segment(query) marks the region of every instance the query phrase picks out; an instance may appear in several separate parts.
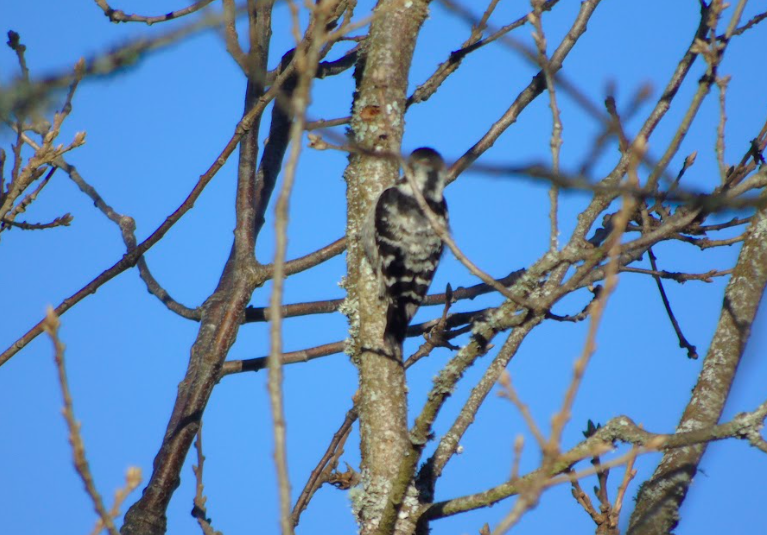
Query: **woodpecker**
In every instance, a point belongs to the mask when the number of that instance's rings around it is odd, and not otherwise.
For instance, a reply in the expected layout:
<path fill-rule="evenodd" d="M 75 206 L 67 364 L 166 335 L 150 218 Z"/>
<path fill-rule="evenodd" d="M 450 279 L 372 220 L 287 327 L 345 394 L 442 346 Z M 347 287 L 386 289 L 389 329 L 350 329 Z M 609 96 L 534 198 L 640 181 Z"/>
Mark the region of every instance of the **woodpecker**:
<path fill-rule="evenodd" d="M 432 281 L 443 251 L 444 244 L 416 199 L 408 176 L 420 191 L 430 210 L 443 228 L 447 228 L 448 222 L 447 206 L 442 193 L 446 184 L 446 168 L 444 160 L 438 152 L 430 148 L 418 148 L 410 155 L 404 171 L 407 176 L 400 178 L 395 185 L 384 190 L 373 205 L 363 233 L 363 244 L 367 258 L 378 280 L 380 298 L 387 303 L 387 320 L 384 338 L 388 344 L 401 348 L 409 324 L 425 297 Z"/>

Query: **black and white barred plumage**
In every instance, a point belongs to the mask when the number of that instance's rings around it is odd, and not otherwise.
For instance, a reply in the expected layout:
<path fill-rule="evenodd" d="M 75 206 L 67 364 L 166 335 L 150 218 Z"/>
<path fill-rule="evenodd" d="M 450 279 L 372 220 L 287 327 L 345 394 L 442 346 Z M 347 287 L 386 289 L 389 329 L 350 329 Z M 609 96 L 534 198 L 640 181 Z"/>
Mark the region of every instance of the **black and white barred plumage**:
<path fill-rule="evenodd" d="M 383 191 L 378 198 L 368 220 L 363 238 L 366 255 L 379 281 L 381 298 L 388 302 L 385 337 L 388 342 L 400 346 L 405 339 L 407 328 L 427 293 L 443 251 L 443 242 L 434 229 L 428 217 L 420 208 L 409 181 L 404 176 L 393 186 Z M 414 151 L 409 158 L 405 171 L 418 187 L 427 204 L 442 226 L 447 228 L 448 218 L 447 207 L 443 195 L 446 178 L 446 165 L 439 153 L 430 148 L 421 148 Z"/>

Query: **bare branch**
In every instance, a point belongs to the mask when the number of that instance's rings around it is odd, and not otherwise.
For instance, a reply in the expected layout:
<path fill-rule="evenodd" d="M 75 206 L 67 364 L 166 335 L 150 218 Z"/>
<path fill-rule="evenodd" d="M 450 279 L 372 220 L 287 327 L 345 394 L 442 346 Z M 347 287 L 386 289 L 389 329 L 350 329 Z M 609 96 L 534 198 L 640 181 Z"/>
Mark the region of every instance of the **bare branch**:
<path fill-rule="evenodd" d="M 479 493 L 426 505 L 422 509 L 422 514 L 425 519 L 437 519 L 492 505 L 503 499 L 519 494 L 531 481 L 543 477 L 547 478 L 566 473 L 575 463 L 612 450 L 616 441 L 643 447 L 617 459 L 618 464 L 624 464 L 637 454 L 653 451 L 665 451 L 671 454 L 677 449 L 729 438 L 749 439 L 762 428 L 767 417 L 767 401 L 751 412 L 739 414 L 728 423 L 706 427 L 695 431 L 679 432 L 672 434 L 654 434 L 646 431 L 625 416 L 616 417 L 596 431 L 593 435 L 559 456 L 554 464 L 547 467 L 542 467 L 519 478 Z M 573 477 L 561 477 L 550 484 L 572 481 Z M 579 473 L 578 477 L 592 474 L 597 471 L 593 468 Z M 612 463 L 603 463 L 602 468 L 612 466 Z"/>
<path fill-rule="evenodd" d="M 698 359 L 697 348 L 688 341 L 682 332 L 678 322 L 671 308 L 669 300 L 662 283 L 660 276 L 654 276 L 664 307 L 678 339 L 680 347 L 687 350 L 687 356 L 691 359 Z M 648 249 L 648 255 L 653 272 L 658 272 L 657 259 L 652 249 Z"/>
<path fill-rule="evenodd" d="M 80 432 L 80 423 L 75 418 L 72 399 L 67 378 L 64 360 L 64 351 L 65 347 L 58 337 L 58 331 L 60 324 L 59 318 L 53 309 L 49 307 L 43 326 L 53 343 L 55 351 L 54 355 L 64 404 L 63 413 L 69 432 L 69 441 L 71 446 L 75 468 L 83 483 L 98 516 L 111 535 L 119 535 L 113 519 L 105 507 L 101 496 L 96 488 L 86 455 L 83 441 Z"/>
<path fill-rule="evenodd" d="M 764 12 L 756 15 L 745 24 L 737 28 L 731 33 L 731 37 L 743 34 L 747 31 L 767 18 L 767 12 Z M 723 39 L 725 37 L 719 37 L 719 39 Z"/>
<path fill-rule="evenodd" d="M 163 49 L 200 32 L 219 26 L 222 21 L 222 15 L 207 15 L 174 30 L 151 38 L 140 38 L 112 49 L 104 54 L 92 56 L 83 60 L 85 65 L 83 78 L 105 76 L 134 65 L 150 53 Z M 4 96 L 0 110 L 0 116 L 4 117 L 15 111 L 32 108 L 47 101 L 47 97 L 50 93 L 70 86 L 75 77 L 68 68 L 65 72 L 54 72 L 30 82 L 17 82 L 4 89 Z"/>
<path fill-rule="evenodd" d="M 514 123 L 523 109 L 546 89 L 544 75 L 541 71 L 532 81 L 517 97 L 510 107 L 482 138 L 477 142 L 457 161 L 450 167 L 450 175 L 454 178 L 475 162 L 485 151 L 491 147 L 498 138 L 510 125 Z M 576 20 L 550 59 L 549 64 L 552 74 L 560 70 L 566 57 L 586 30 L 587 23 L 597 6 L 600 0 L 587 0 L 582 3 Z"/>
<path fill-rule="evenodd" d="M 533 11 L 527 16 L 534 28 L 533 37 L 538 50 L 538 62 L 544 75 L 552 117 L 552 131 L 550 145 L 552 156 L 552 169 L 555 174 L 559 174 L 560 164 L 560 149 L 563 142 L 562 137 L 563 128 L 556 96 L 554 81 L 554 73 L 551 68 L 546 52 L 547 44 L 541 21 L 541 16 L 545 3 L 541 0 L 531 0 Z M 550 203 L 550 232 L 549 248 L 552 253 L 557 250 L 559 230 L 557 218 L 558 214 L 558 188 L 554 183 L 549 191 Z"/>
<path fill-rule="evenodd" d="M 283 535 L 293 534 L 294 522 L 291 518 L 290 501 L 290 486 L 287 464 L 286 430 L 282 397 L 282 320 L 280 313 L 285 275 L 285 261 L 287 242 L 288 205 L 301 149 L 301 138 L 306 121 L 306 111 L 309 104 L 309 90 L 316 73 L 321 51 L 327 31 L 326 26 L 341 0 L 337 0 L 315 5 L 312 11 L 312 23 L 307 31 L 308 47 L 297 46 L 294 62 L 297 66 L 297 83 L 291 103 L 293 118 L 289 135 L 292 150 L 285 167 L 282 189 L 277 200 L 275 223 L 276 245 L 273 268 L 273 288 L 270 300 L 270 343 L 268 388 L 272 413 L 275 447 L 275 463 L 277 467 L 281 530 Z"/>
<path fill-rule="evenodd" d="M 239 122 L 232 137 L 207 171 L 199 177 L 198 181 L 182 204 L 145 240 L 139 244 L 114 265 L 103 272 L 77 292 L 58 305 L 55 310 L 58 315 L 63 314 L 73 306 L 119 274 L 135 265 L 143 254 L 159 241 L 176 222 L 191 209 L 199 196 L 236 148 L 243 137 L 253 127 L 256 120 L 279 91 L 282 84 L 292 71 L 284 71 L 277 79 L 270 89 L 256 101 Z M 15 342 L 0 355 L 0 367 L 42 332 L 42 321 Z"/>
<path fill-rule="evenodd" d="M 767 209 L 762 208 L 755 216 L 726 290 L 720 318 L 712 341 L 703 363 L 698 382 L 677 428 L 680 431 L 694 431 L 716 424 L 720 417 L 727 398 L 767 281 L 767 240 L 763 239 L 767 231 Z M 666 454 L 652 477 L 642 488 L 637 499 L 637 504 L 630 521 L 629 534 L 636 535 L 672 530 L 678 522 L 678 509 L 685 497 L 698 465 L 706 449 L 706 443 Z"/>
<path fill-rule="evenodd" d="M 142 472 L 140 468 L 136 467 L 129 467 L 126 473 L 126 481 L 124 486 L 115 492 L 115 498 L 112 506 L 110 509 L 109 514 L 112 519 L 116 519 L 120 517 L 120 508 L 127 497 L 141 484 L 142 478 Z M 96 520 L 96 524 L 90 535 L 99 535 L 105 528 L 103 522 L 100 518 Z"/>
<path fill-rule="evenodd" d="M 211 520 L 207 515 L 207 509 L 206 505 L 207 499 L 204 493 L 204 489 L 203 476 L 205 457 L 203 453 L 202 438 L 202 422 L 199 427 L 194 445 L 197 455 L 197 465 L 192 465 L 192 469 L 195 476 L 196 484 L 196 490 L 194 500 L 194 506 L 192 511 L 192 515 L 197 521 L 204 535 L 221 535 L 221 533 L 215 530 L 211 524 Z"/>
<path fill-rule="evenodd" d="M 358 416 L 357 398 L 355 395 L 354 405 L 347 412 L 343 422 L 333 437 L 327 449 L 314 469 L 311 473 L 306 483 L 302 492 L 293 508 L 292 515 L 293 525 L 297 526 L 300 520 L 300 516 L 307 506 L 312 497 L 329 476 L 329 472 L 335 469 L 338 459 L 343 452 L 344 445 Z"/>
<path fill-rule="evenodd" d="M 236 16 L 234 0 L 223 0 L 223 13 L 225 22 L 224 33 L 224 37 L 227 51 L 233 59 L 246 75 L 249 75 L 248 60 L 247 56 L 243 51 L 240 45 L 235 23 Z"/>
<path fill-rule="evenodd" d="M 683 283 L 687 281 L 700 281 L 710 283 L 714 277 L 732 275 L 733 269 L 721 270 L 712 270 L 708 272 L 699 274 L 675 272 L 671 272 L 663 270 L 651 270 L 626 266 L 620 267 L 620 272 L 643 274 L 659 278 L 672 280 L 679 283 Z"/>
<path fill-rule="evenodd" d="M 109 20 L 116 23 L 139 22 L 149 25 L 160 22 L 176 19 L 195 12 L 210 4 L 214 0 L 200 0 L 186 7 L 163 15 L 155 16 L 146 16 L 134 14 L 127 14 L 121 10 L 116 10 L 110 7 L 106 0 L 95 0 L 96 4 L 100 7 Z"/>

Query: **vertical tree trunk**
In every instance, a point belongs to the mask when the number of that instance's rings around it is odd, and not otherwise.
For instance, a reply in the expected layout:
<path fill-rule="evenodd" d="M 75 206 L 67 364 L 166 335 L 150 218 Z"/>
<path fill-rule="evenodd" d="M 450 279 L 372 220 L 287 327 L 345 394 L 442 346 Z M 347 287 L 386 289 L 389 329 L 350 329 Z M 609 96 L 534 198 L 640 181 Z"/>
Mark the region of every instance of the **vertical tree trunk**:
<path fill-rule="evenodd" d="M 382 189 L 395 181 L 399 172 L 398 158 L 404 127 L 409 70 L 418 32 L 428 12 L 428 1 L 381 0 L 377 5 L 367 41 L 367 50 L 357 69 L 358 86 L 354 101 L 351 126 L 354 145 L 361 150 L 352 154 L 346 173 L 348 212 L 348 252 L 347 301 L 353 340 L 353 354 L 360 372 L 360 422 L 363 492 L 353 503 L 360 522 L 360 534 L 365 535 L 381 530 L 391 531 L 394 526 L 379 526 L 388 502 L 388 496 L 403 456 L 408 449 L 407 404 L 404 369 L 401 360 L 383 352 L 382 336 L 385 324 L 385 314 L 371 270 L 362 267 L 363 252 L 358 238 L 373 200 Z"/>

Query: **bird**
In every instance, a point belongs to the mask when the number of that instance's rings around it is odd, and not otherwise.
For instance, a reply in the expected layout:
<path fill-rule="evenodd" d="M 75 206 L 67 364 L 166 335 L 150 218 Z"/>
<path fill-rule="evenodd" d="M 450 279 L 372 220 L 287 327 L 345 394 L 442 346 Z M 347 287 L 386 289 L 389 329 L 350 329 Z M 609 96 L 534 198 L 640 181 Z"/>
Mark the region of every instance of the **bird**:
<path fill-rule="evenodd" d="M 379 296 L 387 305 L 384 339 L 388 346 L 401 349 L 410 322 L 426 296 L 443 253 L 444 243 L 419 203 L 412 186 L 417 188 L 437 223 L 445 229 L 449 223 L 447 204 L 443 195 L 447 177 L 446 164 L 441 155 L 433 148 L 423 147 L 413 151 L 406 162 L 403 176 L 392 186 L 382 191 L 371 208 L 363 232 L 363 245 L 366 256 L 378 281 Z"/>

